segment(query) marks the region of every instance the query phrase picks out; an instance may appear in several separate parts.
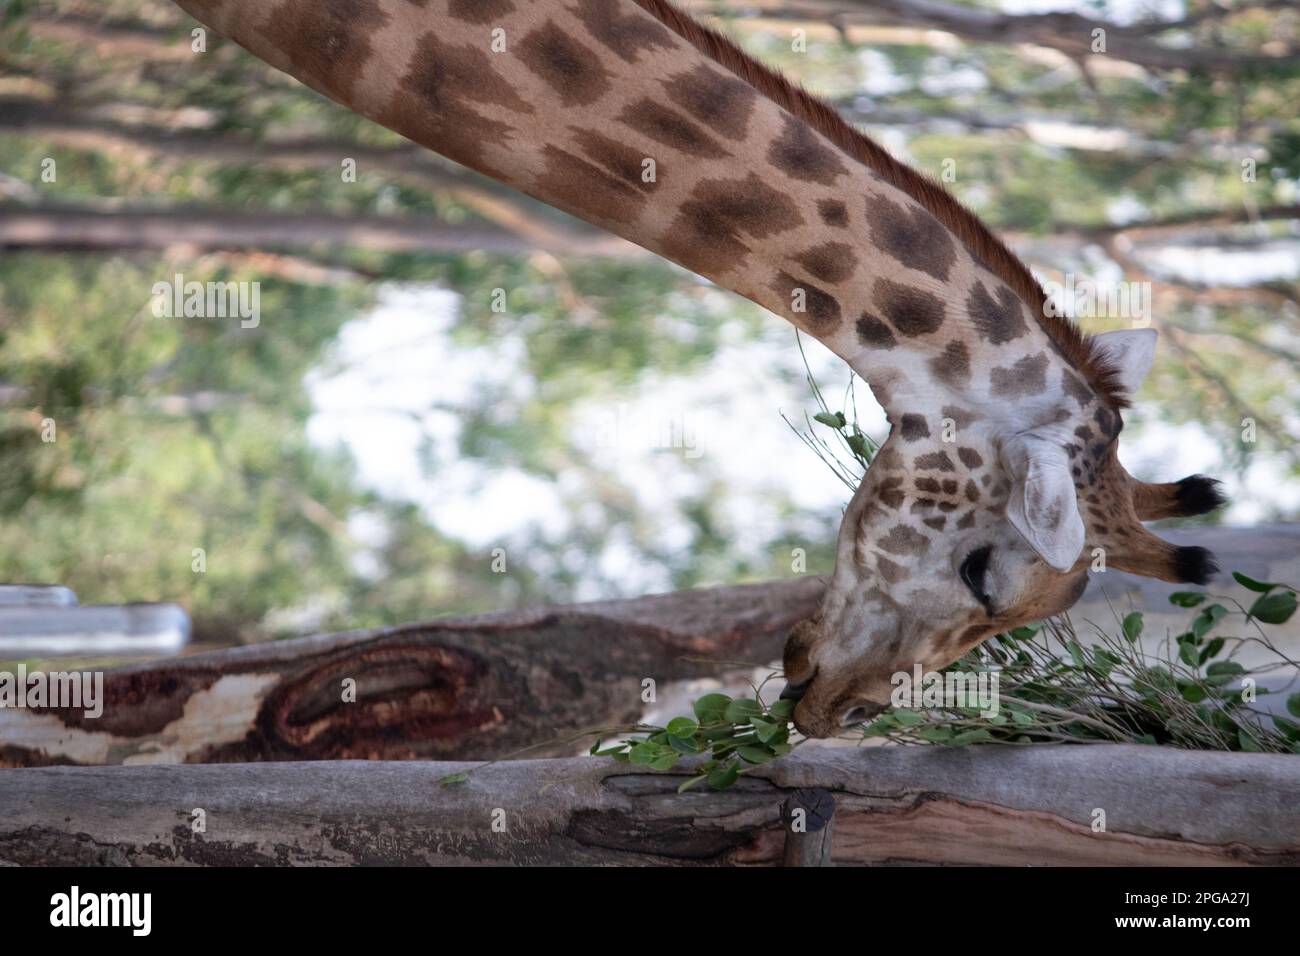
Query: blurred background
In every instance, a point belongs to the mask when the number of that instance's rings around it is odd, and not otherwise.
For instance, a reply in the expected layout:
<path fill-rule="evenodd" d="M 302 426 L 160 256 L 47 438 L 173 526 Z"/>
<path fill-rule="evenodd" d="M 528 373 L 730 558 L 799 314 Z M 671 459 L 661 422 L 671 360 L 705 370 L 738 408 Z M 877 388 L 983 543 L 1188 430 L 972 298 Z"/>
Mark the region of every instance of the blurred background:
<path fill-rule="evenodd" d="M 196 642 L 230 644 L 520 606 L 826 573 L 847 487 L 796 434 L 817 429 L 810 371 L 833 409 L 854 403 L 863 432 L 881 440 L 887 427 L 868 390 L 817 346 L 752 304 L 421 150 L 333 104 L 214 35 L 195 52 L 186 15 L 163 0 L 0 2 L 0 582 L 64 583 L 85 602 L 175 601 L 191 613 Z M 1293 2 L 954 0 L 698 0 L 687 7 L 824 96 L 901 158 L 937 176 L 1008 239 L 1045 282 L 1145 283 L 1163 346 L 1128 422 L 1122 455 L 1130 471 L 1152 481 L 1204 472 L 1224 479 L 1233 505 L 1195 522 L 1268 526 L 1300 515 L 1300 15 Z M 157 316 L 153 288 L 182 280 L 259 283 L 258 319 Z M 1094 332 L 1130 323 L 1080 309 L 1080 321 Z"/>

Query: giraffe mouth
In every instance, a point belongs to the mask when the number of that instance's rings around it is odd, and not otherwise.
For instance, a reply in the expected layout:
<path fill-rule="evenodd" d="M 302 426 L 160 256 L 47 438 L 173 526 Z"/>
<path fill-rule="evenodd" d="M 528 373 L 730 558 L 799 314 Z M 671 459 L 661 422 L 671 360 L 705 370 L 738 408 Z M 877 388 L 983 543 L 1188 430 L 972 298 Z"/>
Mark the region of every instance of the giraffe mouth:
<path fill-rule="evenodd" d="M 811 685 L 817 673 L 815 672 L 802 682 L 788 682 L 785 687 L 781 692 L 778 698 L 796 701 L 796 703 L 802 699 Z"/>

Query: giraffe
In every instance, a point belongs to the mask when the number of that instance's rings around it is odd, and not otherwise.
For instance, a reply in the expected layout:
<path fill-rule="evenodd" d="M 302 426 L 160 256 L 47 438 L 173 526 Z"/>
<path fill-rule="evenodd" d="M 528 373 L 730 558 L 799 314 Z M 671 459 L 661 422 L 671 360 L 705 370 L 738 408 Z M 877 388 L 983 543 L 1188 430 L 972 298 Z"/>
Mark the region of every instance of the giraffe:
<path fill-rule="evenodd" d="M 1106 566 L 1171 581 L 1203 583 L 1218 570 L 1206 549 L 1170 545 L 1143 527 L 1143 520 L 1205 512 L 1223 503 L 1216 481 L 1197 475 L 1169 484 L 1145 484 L 1129 476 L 1116 455 L 1122 413 L 1152 365 L 1156 333 L 1142 327 L 1089 337 L 1052 310 L 1028 268 L 938 183 L 897 161 L 823 103 L 665 0 L 175 0 L 198 20 L 329 98 L 438 153 L 656 253 L 772 311 L 824 344 L 868 383 L 892 427 L 844 513 L 820 611 L 791 629 L 783 662 L 797 730 L 811 737 L 832 736 L 877 714 L 889 701 L 891 673 L 944 667 L 991 635 L 1065 610 L 1083 594 L 1094 554 L 1104 554 Z"/>

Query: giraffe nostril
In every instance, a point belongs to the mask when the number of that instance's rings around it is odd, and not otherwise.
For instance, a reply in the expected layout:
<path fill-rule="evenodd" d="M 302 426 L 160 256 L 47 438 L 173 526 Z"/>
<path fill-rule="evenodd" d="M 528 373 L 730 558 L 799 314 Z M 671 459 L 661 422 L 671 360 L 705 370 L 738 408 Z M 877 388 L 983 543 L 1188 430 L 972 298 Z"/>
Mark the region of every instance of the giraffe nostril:
<path fill-rule="evenodd" d="M 872 702 L 862 702 L 853 706 L 842 715 L 840 723 L 841 727 L 848 728 L 864 723 L 884 710 L 886 706 Z"/>

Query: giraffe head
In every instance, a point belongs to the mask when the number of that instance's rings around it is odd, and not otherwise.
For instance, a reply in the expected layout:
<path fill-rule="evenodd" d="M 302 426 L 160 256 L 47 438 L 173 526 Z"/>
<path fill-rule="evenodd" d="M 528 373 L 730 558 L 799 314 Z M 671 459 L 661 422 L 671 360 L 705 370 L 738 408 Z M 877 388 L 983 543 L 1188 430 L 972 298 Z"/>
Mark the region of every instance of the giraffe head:
<path fill-rule="evenodd" d="M 1067 394 L 1073 376 L 1063 368 L 1064 387 L 1046 400 L 979 404 L 947 393 L 890 400 L 887 405 L 919 410 L 891 414 L 892 429 L 852 499 L 841 524 L 835 568 L 818 615 L 795 626 L 785 648 L 786 696 L 796 698 L 795 725 L 808 736 L 826 737 L 872 717 L 889 703 L 895 673 L 939 670 L 991 635 L 1064 611 L 1083 595 L 1090 567 L 1101 557 L 1107 567 L 1173 581 L 1202 583 L 1217 570 L 1205 549 L 1172 546 L 1144 529 L 1142 520 L 1202 513 L 1223 503 L 1214 480 L 1196 476 L 1168 485 L 1147 485 L 1131 478 L 1119 462 L 1115 447 L 1123 424 L 1118 409 L 1084 387 Z M 1149 369 L 1154 351 L 1155 331 L 1139 330 L 1098 335 L 1095 346 L 1116 377 L 1120 395 L 1133 394 Z"/>

